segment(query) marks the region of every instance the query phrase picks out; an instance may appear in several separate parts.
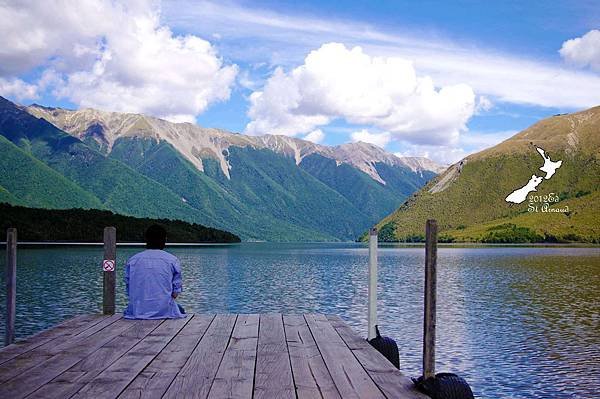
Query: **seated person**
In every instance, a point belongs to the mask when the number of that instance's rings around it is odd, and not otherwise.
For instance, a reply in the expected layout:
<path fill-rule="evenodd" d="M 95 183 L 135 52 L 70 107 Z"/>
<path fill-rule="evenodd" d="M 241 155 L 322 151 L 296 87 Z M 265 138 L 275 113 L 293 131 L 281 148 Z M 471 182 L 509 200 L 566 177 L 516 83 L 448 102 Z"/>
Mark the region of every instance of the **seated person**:
<path fill-rule="evenodd" d="M 180 263 L 178 258 L 164 250 L 166 242 L 166 231 L 162 226 L 152 225 L 147 230 L 145 234 L 147 249 L 131 257 L 127 262 L 125 270 L 125 284 L 129 302 L 123 316 L 128 319 L 152 319 L 181 318 L 186 317 L 183 308 L 174 301 L 182 290 L 182 279 Z"/>

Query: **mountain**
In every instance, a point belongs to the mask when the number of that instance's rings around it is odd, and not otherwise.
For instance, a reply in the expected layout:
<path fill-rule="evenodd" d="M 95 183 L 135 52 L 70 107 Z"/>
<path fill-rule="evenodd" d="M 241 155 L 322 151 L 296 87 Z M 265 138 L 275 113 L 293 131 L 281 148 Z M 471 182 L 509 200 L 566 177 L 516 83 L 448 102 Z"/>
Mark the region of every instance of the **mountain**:
<path fill-rule="evenodd" d="M 93 195 L 81 188 L 76 184 L 34 157 L 26 151 L 20 148 L 4 137 L 0 136 L 0 180 L 0 202 L 9 202 L 15 204 L 27 204 L 31 206 L 53 208 L 65 207 L 82 208 L 103 208 L 102 202 Z"/>
<path fill-rule="evenodd" d="M 543 120 L 499 144 L 493 147 L 469 156 L 450 167 L 401 205 L 397 211 L 382 220 L 378 225 L 381 231 L 380 238 L 386 241 L 418 241 L 423 239 L 425 221 L 430 218 L 437 219 L 442 240 L 453 241 L 512 242 L 567 241 L 600 242 L 600 141 L 600 106 L 580 112 L 553 116 Z M 536 191 L 529 194 L 524 202 L 518 204 L 510 203 L 505 200 L 510 193 L 524 186 L 534 175 L 540 177 L 547 176 L 540 169 L 545 162 L 537 148 L 543 149 L 553 162 L 563 161 L 550 180 L 543 178 Z"/>
<path fill-rule="evenodd" d="M 102 242 L 104 226 L 114 226 L 117 230 L 117 234 L 119 242 L 145 242 L 144 233 L 151 224 L 161 224 L 168 232 L 168 242 L 185 243 L 235 243 L 240 241 L 239 237 L 227 232 L 199 225 L 176 220 L 137 218 L 115 214 L 109 211 L 74 209 L 50 209 L 30 208 L 0 203 L 0 228 L 4 231 L 10 227 L 17 227 L 19 240 L 26 241 L 61 241 Z"/>
<path fill-rule="evenodd" d="M 439 171 L 440 166 L 422 158 L 399 158 L 371 144 L 355 143 L 331 147 L 284 136 L 247 136 L 185 123 L 173 123 L 144 115 L 101 111 L 90 109 L 70 110 L 33 105 L 22 109 L 39 121 L 55 126 L 109 161 L 116 162 L 176 195 L 179 203 L 198 212 L 179 219 L 194 221 L 235 232 L 247 240 L 352 240 L 365 229 L 391 212 L 410 195 L 421 187 Z M 113 209 L 113 204 L 103 202 L 106 208 Z M 170 206 L 157 201 L 165 210 Z M 132 214 L 130 210 L 121 213 Z"/>
<path fill-rule="evenodd" d="M 38 161 L 36 164 L 54 176 L 60 174 L 72 189 L 74 184 L 79 188 L 78 193 L 82 199 L 82 203 L 73 204 L 73 199 L 64 201 L 65 191 L 45 190 L 43 186 L 36 183 L 37 193 L 26 188 L 33 183 L 15 171 L 25 169 L 24 163 L 16 162 L 3 177 L 4 181 L 2 185 L 14 197 L 21 200 L 17 203 L 28 206 L 40 206 L 45 204 L 49 207 L 68 208 L 75 206 L 109 209 L 125 215 L 150 217 L 160 217 L 190 221 L 207 220 L 206 216 L 200 211 L 187 205 L 179 196 L 158 182 L 150 179 L 117 160 L 109 158 L 88 146 L 80 140 L 66 133 L 43 119 L 39 119 L 31 115 L 22 108 L 5 99 L 0 97 L 0 134 L 14 145 L 4 145 L 3 158 L 22 157 L 23 153 Z M 53 185 L 51 180 L 39 179 L 47 185 Z"/>

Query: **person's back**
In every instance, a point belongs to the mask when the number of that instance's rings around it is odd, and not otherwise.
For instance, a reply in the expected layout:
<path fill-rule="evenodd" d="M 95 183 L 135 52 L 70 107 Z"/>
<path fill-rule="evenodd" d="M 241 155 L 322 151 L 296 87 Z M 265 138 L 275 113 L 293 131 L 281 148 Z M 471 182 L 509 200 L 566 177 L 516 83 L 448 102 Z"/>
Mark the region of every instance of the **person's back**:
<path fill-rule="evenodd" d="M 126 264 L 125 277 L 126 290 L 129 300 L 128 305 L 124 313 L 124 318 L 137 319 L 156 319 L 185 317 L 175 299 L 182 289 L 181 271 L 179 260 L 173 255 L 163 250 L 166 240 L 166 232 L 159 226 L 151 226 L 146 233 L 147 249 L 131 257 Z"/>

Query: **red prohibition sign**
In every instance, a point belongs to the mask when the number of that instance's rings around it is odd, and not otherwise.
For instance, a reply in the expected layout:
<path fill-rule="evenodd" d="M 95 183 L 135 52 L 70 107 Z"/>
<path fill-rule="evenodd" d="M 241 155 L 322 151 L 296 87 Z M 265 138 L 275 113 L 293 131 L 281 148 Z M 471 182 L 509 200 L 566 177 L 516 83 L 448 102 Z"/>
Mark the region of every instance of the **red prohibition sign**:
<path fill-rule="evenodd" d="M 115 260 L 103 260 L 103 271 L 107 271 L 112 272 L 115 270 Z"/>

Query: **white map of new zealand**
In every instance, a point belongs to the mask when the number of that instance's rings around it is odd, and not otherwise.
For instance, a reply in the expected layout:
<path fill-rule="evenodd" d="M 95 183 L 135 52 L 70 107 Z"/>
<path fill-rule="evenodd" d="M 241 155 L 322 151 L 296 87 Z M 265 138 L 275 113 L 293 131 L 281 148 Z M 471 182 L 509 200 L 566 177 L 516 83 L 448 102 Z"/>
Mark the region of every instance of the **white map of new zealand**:
<path fill-rule="evenodd" d="M 521 203 L 525 201 L 529 193 L 532 192 L 537 191 L 537 187 L 544 179 L 548 180 L 555 174 L 557 169 L 562 165 L 562 160 L 552 161 L 542 148 L 536 147 L 537 152 L 541 155 L 544 160 L 544 164 L 540 168 L 541 171 L 545 172 L 545 177 L 539 177 L 534 174 L 525 186 L 517 189 L 507 196 L 505 200 L 506 202 Z"/>

